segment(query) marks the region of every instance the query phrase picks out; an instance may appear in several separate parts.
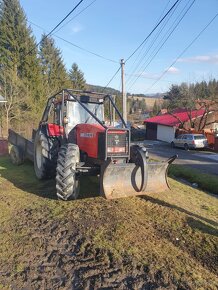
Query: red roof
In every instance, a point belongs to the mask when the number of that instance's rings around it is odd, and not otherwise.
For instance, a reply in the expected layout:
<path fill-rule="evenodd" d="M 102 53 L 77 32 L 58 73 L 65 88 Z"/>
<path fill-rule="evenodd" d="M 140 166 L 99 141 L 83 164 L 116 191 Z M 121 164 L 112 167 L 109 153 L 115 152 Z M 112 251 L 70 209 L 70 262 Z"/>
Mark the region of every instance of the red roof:
<path fill-rule="evenodd" d="M 182 111 L 174 113 L 173 115 L 167 113 L 159 116 L 157 116 L 150 118 L 144 120 L 144 123 L 154 123 L 158 124 L 172 127 L 175 126 L 179 126 L 180 122 L 179 120 L 181 120 L 181 122 L 185 122 L 189 120 L 189 117 L 187 111 L 183 111 L 182 109 Z M 203 115 L 205 111 L 204 109 L 199 109 L 201 110 L 193 110 L 191 115 L 192 119 L 194 119 Z"/>

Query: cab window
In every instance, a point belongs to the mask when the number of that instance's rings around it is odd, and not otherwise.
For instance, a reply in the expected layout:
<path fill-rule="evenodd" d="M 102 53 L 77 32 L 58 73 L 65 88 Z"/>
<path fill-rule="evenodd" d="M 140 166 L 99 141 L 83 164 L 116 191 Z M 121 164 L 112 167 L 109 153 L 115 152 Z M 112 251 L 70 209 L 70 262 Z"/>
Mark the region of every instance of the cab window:
<path fill-rule="evenodd" d="M 52 104 L 49 111 L 48 119 L 48 123 L 59 125 L 60 125 L 61 115 L 60 117 L 61 113 L 61 103 L 53 104 L 52 102 Z"/>

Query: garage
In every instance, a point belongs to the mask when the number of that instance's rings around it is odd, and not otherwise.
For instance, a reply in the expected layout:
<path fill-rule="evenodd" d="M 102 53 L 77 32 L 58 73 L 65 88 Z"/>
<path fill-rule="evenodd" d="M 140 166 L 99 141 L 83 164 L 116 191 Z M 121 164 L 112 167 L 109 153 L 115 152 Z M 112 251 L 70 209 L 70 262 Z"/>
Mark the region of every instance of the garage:
<path fill-rule="evenodd" d="M 175 135 L 175 127 L 173 127 L 161 125 L 158 124 L 157 129 L 157 140 L 166 141 L 164 142 L 169 142 L 169 143 L 174 139 Z"/>
<path fill-rule="evenodd" d="M 190 122 L 190 117 L 185 109 L 178 109 L 177 111 L 172 114 L 166 113 L 162 115 L 155 116 L 144 120 L 144 124 L 146 127 L 146 139 L 151 140 L 158 140 L 162 141 L 169 142 L 169 143 L 174 139 L 175 135 L 176 128 L 179 128 L 181 124 L 187 123 L 188 125 Z M 201 110 L 193 110 L 192 113 L 193 118 L 191 119 L 197 119 L 195 118 L 202 116 L 204 113 L 204 109 L 199 109 Z"/>
<path fill-rule="evenodd" d="M 147 123 L 146 126 L 146 139 L 151 140 L 157 140 L 157 124 L 153 123 Z"/>

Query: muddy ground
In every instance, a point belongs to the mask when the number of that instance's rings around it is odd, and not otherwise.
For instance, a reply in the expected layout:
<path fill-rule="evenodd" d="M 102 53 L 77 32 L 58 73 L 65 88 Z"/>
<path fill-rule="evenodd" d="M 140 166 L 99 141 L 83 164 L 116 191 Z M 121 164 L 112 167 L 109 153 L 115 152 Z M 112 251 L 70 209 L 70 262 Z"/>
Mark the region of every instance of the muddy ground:
<path fill-rule="evenodd" d="M 160 195 L 156 194 L 148 197 L 129 198 L 111 201 L 95 196 L 98 189 L 98 180 L 85 181 L 81 189 L 81 199 L 76 201 L 62 202 L 55 199 L 53 181 L 39 183 L 35 178 L 30 164 L 19 167 L 19 172 L 12 167 L 6 157 L 0 160 L 0 218 L 1 222 L 0 233 L 0 289 L 130 289 L 218 289 L 217 271 L 218 235 L 217 197 L 208 194 L 170 179 L 173 190 Z"/>

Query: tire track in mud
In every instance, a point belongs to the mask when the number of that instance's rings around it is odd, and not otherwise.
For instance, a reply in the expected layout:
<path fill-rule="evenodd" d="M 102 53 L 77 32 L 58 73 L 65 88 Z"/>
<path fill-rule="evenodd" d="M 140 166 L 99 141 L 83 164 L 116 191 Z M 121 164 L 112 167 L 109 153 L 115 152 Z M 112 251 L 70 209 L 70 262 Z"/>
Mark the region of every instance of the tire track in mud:
<path fill-rule="evenodd" d="M 53 220 L 48 222 L 41 217 L 37 220 L 33 220 L 31 210 L 25 210 L 22 214 L 24 217 L 20 218 L 18 223 L 17 228 L 27 228 L 31 229 L 29 240 L 35 250 L 27 255 L 19 257 L 18 262 L 23 265 L 23 269 L 13 274 L 8 264 L 8 269 L 2 275 L 1 283 L 4 285 L 11 285 L 11 289 L 16 290 L 24 289 L 28 290 L 55 289 L 73 289 L 80 290 L 84 289 L 89 290 L 100 289 L 104 290 L 109 289 L 155 289 L 163 287 L 170 289 L 176 289 L 169 279 L 168 282 L 162 275 L 160 271 L 152 275 L 147 267 L 139 265 L 129 258 L 125 257 L 121 259 L 115 258 L 111 252 L 103 249 L 96 248 L 92 242 L 88 238 L 83 236 L 78 228 L 71 222 L 66 223 L 62 220 L 58 221 Z"/>

